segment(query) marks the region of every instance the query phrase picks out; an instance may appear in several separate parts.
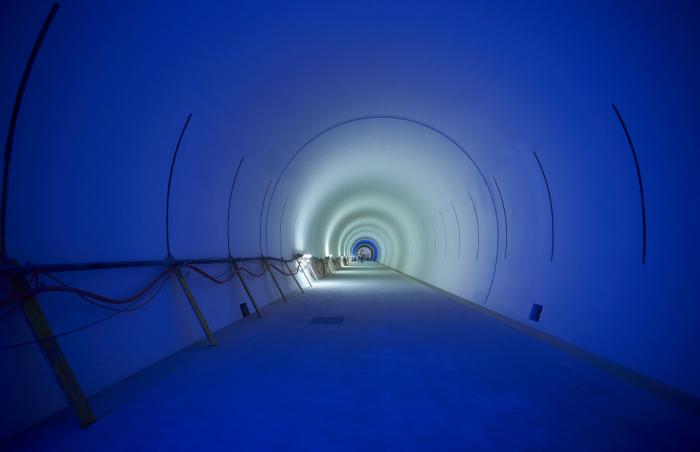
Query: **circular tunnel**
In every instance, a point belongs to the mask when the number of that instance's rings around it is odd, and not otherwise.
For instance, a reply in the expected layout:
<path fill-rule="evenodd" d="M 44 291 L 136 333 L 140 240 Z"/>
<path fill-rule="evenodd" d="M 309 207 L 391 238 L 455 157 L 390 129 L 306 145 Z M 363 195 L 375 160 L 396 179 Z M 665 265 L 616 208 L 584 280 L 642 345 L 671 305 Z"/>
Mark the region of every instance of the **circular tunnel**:
<path fill-rule="evenodd" d="M 349 253 L 345 254 L 356 258 L 360 255 L 363 260 L 374 261 L 378 260 L 380 255 L 380 248 L 377 242 L 371 238 L 367 237 L 361 237 L 353 242 L 352 246 L 349 250 Z"/>
<path fill-rule="evenodd" d="M 220 257 L 366 256 L 370 259 L 506 317 L 700 397 L 700 360 L 690 346 L 700 342 L 698 294 L 700 207 L 695 193 L 700 162 L 697 120 L 700 116 L 698 10 L 689 4 L 601 2 L 593 7 L 546 1 L 537 7 L 487 2 L 345 3 L 264 6 L 254 2 L 226 2 L 167 9 L 146 5 L 65 1 L 54 18 L 34 62 L 17 117 L 7 188 L 6 257 L 25 263 L 41 264 Z M 83 333 L 83 340 L 66 339 L 65 346 L 73 356 L 111 356 L 113 337 L 134 354 L 100 366 L 86 358 L 81 370 L 88 391 L 96 391 L 195 341 L 187 310 L 160 305 Z M 18 85 L 50 2 L 4 2 L 0 7 L 0 29 L 5 37 L 0 59 L 0 124 L 12 124 Z M 95 314 L 53 294 L 48 314 L 58 328 L 70 329 Z M 76 275 L 72 282 L 107 291 L 142 283 L 143 276 L 127 270 L 112 276 Z M 236 309 L 222 306 L 229 294 L 201 285 L 216 327 L 238 320 Z M 154 323 L 173 326 L 177 333 L 149 336 L 151 350 L 143 350 L 139 336 L 123 337 L 123 330 L 148 332 Z M 536 322 L 531 319 L 533 305 L 541 306 Z M 273 289 L 259 284 L 268 299 Z"/>
<path fill-rule="evenodd" d="M 267 207 L 267 250 L 283 247 L 285 240 L 295 252 L 326 256 L 349 256 L 356 253 L 358 240 L 369 239 L 371 256 L 381 263 L 408 273 L 448 279 L 459 274 L 471 298 L 485 303 L 495 274 L 498 243 L 497 213 L 491 187 L 477 164 L 463 147 L 443 131 L 414 119 L 387 115 L 375 115 L 345 121 L 324 129 L 295 152 L 275 181 Z M 294 224 L 283 227 L 287 199 L 304 199 L 294 216 Z M 277 243 L 270 243 L 271 219 L 279 219 L 282 232 Z M 449 262 L 458 263 L 456 272 L 452 274 Z M 284 232 L 294 234 L 286 239 Z"/>

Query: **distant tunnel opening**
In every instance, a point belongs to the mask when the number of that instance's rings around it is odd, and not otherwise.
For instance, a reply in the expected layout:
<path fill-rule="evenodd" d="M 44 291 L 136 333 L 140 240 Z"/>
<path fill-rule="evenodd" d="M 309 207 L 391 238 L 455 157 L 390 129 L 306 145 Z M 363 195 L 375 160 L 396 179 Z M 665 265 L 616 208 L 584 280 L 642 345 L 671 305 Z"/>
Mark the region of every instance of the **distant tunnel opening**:
<path fill-rule="evenodd" d="M 370 239 L 360 239 L 353 244 L 351 252 L 351 255 L 358 258 L 362 257 L 365 260 L 374 261 L 379 259 L 379 247 L 375 241 Z"/>

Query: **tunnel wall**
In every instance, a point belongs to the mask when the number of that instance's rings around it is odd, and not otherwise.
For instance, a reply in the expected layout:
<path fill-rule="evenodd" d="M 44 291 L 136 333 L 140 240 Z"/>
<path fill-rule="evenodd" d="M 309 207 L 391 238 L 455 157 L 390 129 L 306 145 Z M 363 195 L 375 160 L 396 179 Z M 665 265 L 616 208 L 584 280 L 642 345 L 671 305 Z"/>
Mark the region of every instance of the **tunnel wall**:
<path fill-rule="evenodd" d="M 414 243 L 408 250 L 386 249 L 382 261 L 400 270 L 699 397 L 700 361 L 697 355 L 699 307 L 697 286 L 700 215 L 695 194 L 698 158 L 697 11 L 689 4 L 600 3 L 573 6 L 550 2 L 535 6 L 504 4 L 307 4 L 295 6 L 243 2 L 230 5 L 100 4 L 64 1 L 34 68 L 18 122 L 9 191 L 8 253 L 21 262 L 49 263 L 165 258 L 165 199 L 169 165 L 182 123 L 193 113 L 174 172 L 171 217 L 173 255 L 180 258 L 226 256 L 226 209 L 232 176 L 242 155 L 245 159 L 232 204 L 233 255 L 259 255 L 260 207 L 268 181 L 275 184 L 290 156 L 311 137 L 335 123 L 366 115 L 388 113 L 425 122 L 450 136 L 478 163 L 486 182 L 456 145 L 435 133 L 411 128 L 409 134 L 446 162 L 421 197 L 412 188 L 420 177 L 369 178 L 364 187 L 405 202 L 406 222 L 395 227 L 394 245 Z M 174 283 L 146 309 L 114 319 L 59 340 L 82 386 L 91 395 L 201 338 L 201 331 Z M 395 140 L 401 127 L 387 121 L 327 135 L 324 146 L 281 180 L 263 220 L 263 246 L 276 256 L 280 247 L 279 219 L 285 199 L 300 212 L 297 225 L 290 217 L 282 223 L 282 252 L 324 254 L 335 194 L 345 193 L 332 182 L 349 168 L 320 165 L 347 133 Z M 66 406 L 35 347 L 0 352 L 3 436 Z M 0 89 L 0 124 L 7 124 L 24 63 L 50 2 L 3 2 Z M 205 314 L 216 329 L 239 319 L 237 305 L 244 297 L 237 283 L 219 288 L 190 277 Z M 100 313 L 72 298 L 50 294 L 40 301 L 55 332 L 93 321 Z M 72 283 L 116 295 L 139 286 L 150 276 L 144 271 L 118 271 L 67 275 Z M 643 177 L 647 220 L 647 262 L 641 263 L 640 193 L 630 148 L 611 103 L 619 107 L 636 146 Z M 20 317 L 0 319 L 2 344 L 25 341 L 28 333 Z M 256 280 L 254 289 L 263 304 L 276 298 L 269 281 Z M 549 180 L 554 218 L 554 252 L 552 257 L 550 205 L 535 151 Z M 476 260 L 470 194 L 478 211 L 480 254 Z M 544 305 L 540 322 L 527 320 L 532 302 Z M 452 204 L 463 229 L 456 227 Z"/>

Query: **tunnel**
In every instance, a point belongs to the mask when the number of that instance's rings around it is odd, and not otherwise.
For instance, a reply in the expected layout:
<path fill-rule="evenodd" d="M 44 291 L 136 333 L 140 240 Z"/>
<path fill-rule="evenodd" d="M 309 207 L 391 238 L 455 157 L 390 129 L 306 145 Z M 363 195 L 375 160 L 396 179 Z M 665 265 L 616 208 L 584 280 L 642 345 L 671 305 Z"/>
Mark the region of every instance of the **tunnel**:
<path fill-rule="evenodd" d="M 0 123 L 5 131 L 0 228 L 0 449 L 19 450 L 696 450 L 700 449 L 700 269 L 699 134 L 700 10 L 695 2 L 422 1 L 182 2 L 7 1 L 0 3 Z"/>

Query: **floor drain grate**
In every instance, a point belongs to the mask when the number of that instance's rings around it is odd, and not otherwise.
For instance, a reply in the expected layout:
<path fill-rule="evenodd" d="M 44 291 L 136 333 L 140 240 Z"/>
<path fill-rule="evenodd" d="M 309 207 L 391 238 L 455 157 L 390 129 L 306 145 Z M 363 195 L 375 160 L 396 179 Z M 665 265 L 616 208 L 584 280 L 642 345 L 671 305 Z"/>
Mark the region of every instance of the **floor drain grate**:
<path fill-rule="evenodd" d="M 342 324 L 343 320 L 343 317 L 313 317 L 310 323 L 313 324 Z"/>

